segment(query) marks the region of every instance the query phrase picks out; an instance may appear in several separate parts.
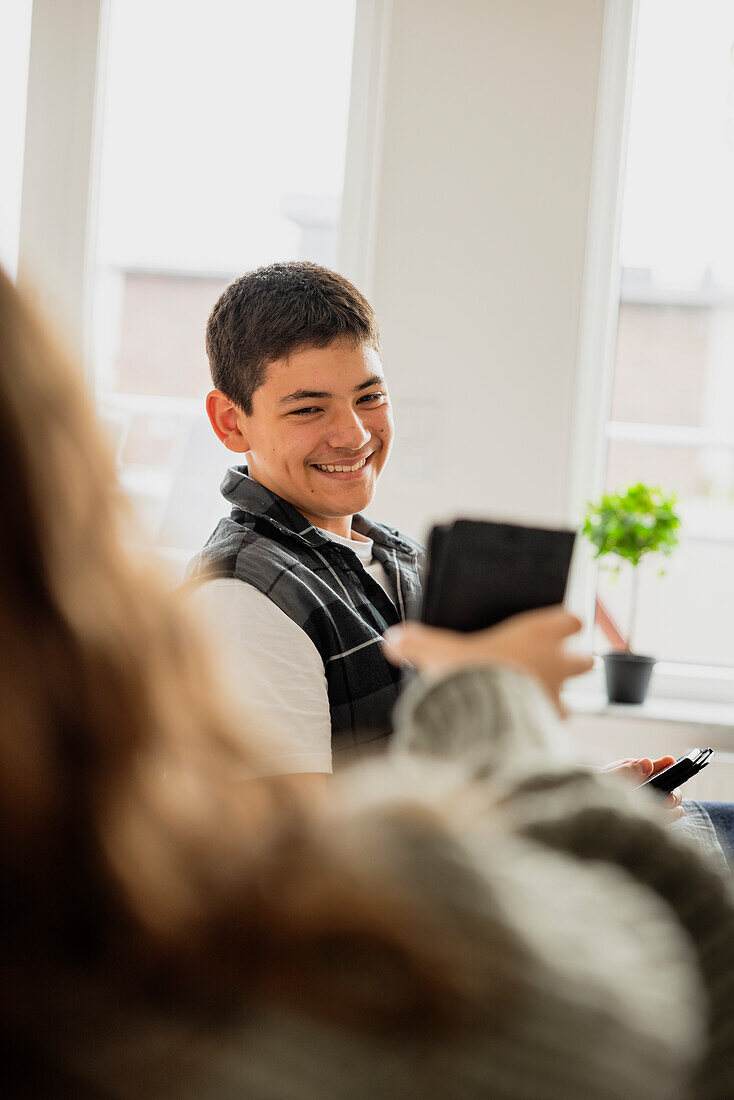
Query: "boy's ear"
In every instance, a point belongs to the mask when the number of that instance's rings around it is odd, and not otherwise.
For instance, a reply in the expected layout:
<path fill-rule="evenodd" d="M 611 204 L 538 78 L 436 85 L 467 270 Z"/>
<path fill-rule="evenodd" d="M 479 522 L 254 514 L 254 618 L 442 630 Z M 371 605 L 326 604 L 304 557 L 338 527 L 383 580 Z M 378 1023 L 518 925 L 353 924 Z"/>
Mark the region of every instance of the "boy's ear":
<path fill-rule="evenodd" d="M 225 446 L 232 451 L 242 453 L 249 451 L 250 447 L 243 430 L 244 413 L 220 390 L 216 389 L 208 394 L 206 400 L 206 410 L 212 427 L 216 435 Z"/>

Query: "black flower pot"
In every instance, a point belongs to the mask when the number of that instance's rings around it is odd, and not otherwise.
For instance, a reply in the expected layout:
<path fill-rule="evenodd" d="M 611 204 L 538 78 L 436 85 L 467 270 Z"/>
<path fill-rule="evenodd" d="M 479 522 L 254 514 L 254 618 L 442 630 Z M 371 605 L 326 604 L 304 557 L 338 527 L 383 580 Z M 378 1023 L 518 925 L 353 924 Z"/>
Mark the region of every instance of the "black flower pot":
<path fill-rule="evenodd" d="M 655 660 L 654 658 L 626 652 L 613 652 L 603 656 L 605 668 L 608 698 L 610 703 L 640 704 L 644 702 Z"/>

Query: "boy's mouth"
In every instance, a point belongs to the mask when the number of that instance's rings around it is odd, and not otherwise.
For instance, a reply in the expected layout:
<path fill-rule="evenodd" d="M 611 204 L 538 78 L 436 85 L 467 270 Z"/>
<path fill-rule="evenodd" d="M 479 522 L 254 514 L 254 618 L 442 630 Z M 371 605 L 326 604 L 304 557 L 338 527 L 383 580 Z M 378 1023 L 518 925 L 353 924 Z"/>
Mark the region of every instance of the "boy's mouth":
<path fill-rule="evenodd" d="M 312 468 L 326 476 L 340 480 L 348 480 L 359 478 L 362 474 L 362 472 L 369 463 L 373 453 L 355 461 L 349 462 L 342 461 L 337 463 L 312 464 Z"/>

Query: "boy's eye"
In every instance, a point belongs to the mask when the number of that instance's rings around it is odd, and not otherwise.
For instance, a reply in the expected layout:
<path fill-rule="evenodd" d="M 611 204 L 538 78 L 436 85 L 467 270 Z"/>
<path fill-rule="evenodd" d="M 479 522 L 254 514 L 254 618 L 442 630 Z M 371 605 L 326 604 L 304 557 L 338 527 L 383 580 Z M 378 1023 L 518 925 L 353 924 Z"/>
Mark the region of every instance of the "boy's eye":
<path fill-rule="evenodd" d="M 312 415 L 324 411 L 320 406 L 309 406 L 290 410 L 287 415 L 299 417 Z M 358 398 L 357 404 L 365 403 L 377 404 L 386 398 L 386 394 L 380 390 L 369 394 L 365 394 Z"/>

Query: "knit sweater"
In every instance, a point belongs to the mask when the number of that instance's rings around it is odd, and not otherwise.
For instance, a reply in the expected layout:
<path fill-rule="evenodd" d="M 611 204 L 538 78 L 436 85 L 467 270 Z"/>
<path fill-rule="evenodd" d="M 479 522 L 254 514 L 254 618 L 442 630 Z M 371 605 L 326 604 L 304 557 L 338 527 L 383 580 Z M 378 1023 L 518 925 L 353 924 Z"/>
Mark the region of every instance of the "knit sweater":
<path fill-rule="evenodd" d="M 361 1034 L 311 1017 L 258 1008 L 204 1036 L 196 1026 L 140 1006 L 131 1014 L 92 994 L 90 1007 L 77 998 L 63 1040 L 70 1070 L 97 1096 L 138 1098 L 292 1100 L 443 1097 L 539 1100 L 648 1100 L 695 1097 L 707 1100 L 734 1096 L 734 914 L 726 881 L 703 862 L 693 846 L 673 836 L 653 795 L 631 794 L 621 780 L 568 764 L 560 727 L 543 693 L 526 677 L 508 669 L 478 669 L 411 685 L 398 706 L 396 735 L 390 753 L 334 779 L 322 827 L 351 881 L 398 885 L 416 904 L 420 935 L 430 934 L 438 952 L 445 943 L 461 944 L 476 1014 L 465 1034 L 422 1039 Z M 491 1008 L 510 978 L 515 987 L 499 1020 Z"/>

